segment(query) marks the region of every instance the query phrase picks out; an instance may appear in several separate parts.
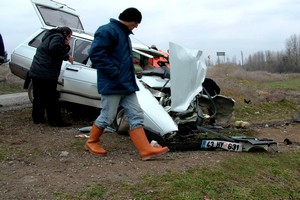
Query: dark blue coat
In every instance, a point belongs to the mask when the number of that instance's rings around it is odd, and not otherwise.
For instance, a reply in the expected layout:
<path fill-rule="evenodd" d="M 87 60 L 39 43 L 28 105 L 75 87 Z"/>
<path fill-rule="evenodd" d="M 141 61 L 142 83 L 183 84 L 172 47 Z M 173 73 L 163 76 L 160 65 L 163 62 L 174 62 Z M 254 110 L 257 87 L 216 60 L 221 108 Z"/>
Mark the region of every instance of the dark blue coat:
<path fill-rule="evenodd" d="M 94 36 L 94 39 L 91 46 L 89 54 L 93 67 L 97 69 L 97 82 L 98 90 L 99 94 L 129 94 L 139 90 L 139 89 L 136 83 L 134 67 L 132 59 L 132 49 L 131 42 L 129 36 L 132 32 L 128 28 L 128 27 L 117 20 L 111 18 L 108 24 L 99 27 Z"/>
<path fill-rule="evenodd" d="M 0 63 L 1 65 L 4 61 L 5 53 L 5 48 L 2 36 L 0 33 Z"/>

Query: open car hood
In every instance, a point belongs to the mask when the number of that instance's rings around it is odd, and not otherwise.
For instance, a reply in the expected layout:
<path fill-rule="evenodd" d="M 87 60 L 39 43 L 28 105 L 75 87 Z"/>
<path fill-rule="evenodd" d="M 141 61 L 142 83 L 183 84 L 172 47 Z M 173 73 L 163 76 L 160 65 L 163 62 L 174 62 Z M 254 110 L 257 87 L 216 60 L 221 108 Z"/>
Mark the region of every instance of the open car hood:
<path fill-rule="evenodd" d="M 171 89 L 171 94 L 172 98 L 171 105 L 171 111 L 182 112 L 186 111 L 191 102 L 195 96 L 201 92 L 203 88 L 202 84 L 205 78 L 207 70 L 206 64 L 203 62 L 203 58 L 202 51 L 196 50 L 191 50 L 180 46 L 174 43 L 170 42 L 169 45 L 170 59 Z"/>
<path fill-rule="evenodd" d="M 84 30 L 80 19 L 79 16 L 75 10 L 71 8 L 64 4 L 55 1 L 49 0 L 31 0 L 33 6 L 40 20 L 43 27 L 48 26 L 52 27 L 56 27 L 67 26 L 75 30 L 82 31 Z"/>

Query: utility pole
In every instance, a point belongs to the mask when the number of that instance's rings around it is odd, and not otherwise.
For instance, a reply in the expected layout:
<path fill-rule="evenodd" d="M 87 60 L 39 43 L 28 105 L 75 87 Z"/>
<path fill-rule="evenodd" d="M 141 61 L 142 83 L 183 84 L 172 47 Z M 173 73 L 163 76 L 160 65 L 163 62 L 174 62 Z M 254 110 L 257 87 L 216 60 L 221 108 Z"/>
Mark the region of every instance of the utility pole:
<path fill-rule="evenodd" d="M 243 66 L 243 51 L 241 51 L 241 66 Z"/>

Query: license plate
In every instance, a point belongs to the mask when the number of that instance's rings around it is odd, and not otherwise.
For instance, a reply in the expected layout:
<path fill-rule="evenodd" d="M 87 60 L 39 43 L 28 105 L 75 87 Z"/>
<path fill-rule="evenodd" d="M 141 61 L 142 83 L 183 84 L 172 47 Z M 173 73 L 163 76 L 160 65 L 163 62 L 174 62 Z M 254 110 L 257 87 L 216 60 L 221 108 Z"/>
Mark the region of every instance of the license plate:
<path fill-rule="evenodd" d="M 204 149 L 213 149 L 217 148 L 224 149 L 230 151 L 234 151 L 241 152 L 242 150 L 242 145 L 241 143 L 237 143 L 225 141 L 211 140 L 202 140 L 201 148 Z"/>

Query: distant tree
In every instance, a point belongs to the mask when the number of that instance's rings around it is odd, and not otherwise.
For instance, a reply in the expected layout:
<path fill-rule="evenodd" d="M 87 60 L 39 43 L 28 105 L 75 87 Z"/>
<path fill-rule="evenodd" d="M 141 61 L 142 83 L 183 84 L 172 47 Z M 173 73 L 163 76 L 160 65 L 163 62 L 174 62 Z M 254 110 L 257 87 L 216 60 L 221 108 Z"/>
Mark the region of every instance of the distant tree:
<path fill-rule="evenodd" d="M 300 71 L 300 35 L 297 36 L 295 33 L 294 35 L 290 36 L 290 38 L 286 40 L 286 51 L 287 61 L 287 65 L 289 65 L 290 70 L 293 71 Z"/>
<path fill-rule="evenodd" d="M 237 57 L 235 56 L 233 56 L 231 62 L 231 63 L 236 64 L 237 64 Z"/>
<path fill-rule="evenodd" d="M 277 73 L 300 72 L 300 35 L 293 34 L 290 38 L 286 40 L 286 49 L 285 51 L 275 52 L 268 50 L 264 52 L 260 51 L 248 56 L 243 67 L 248 70 L 254 71 L 259 70 L 272 72 Z"/>

